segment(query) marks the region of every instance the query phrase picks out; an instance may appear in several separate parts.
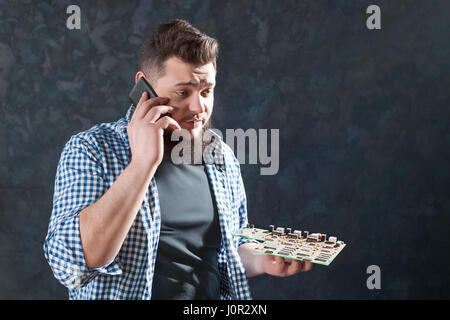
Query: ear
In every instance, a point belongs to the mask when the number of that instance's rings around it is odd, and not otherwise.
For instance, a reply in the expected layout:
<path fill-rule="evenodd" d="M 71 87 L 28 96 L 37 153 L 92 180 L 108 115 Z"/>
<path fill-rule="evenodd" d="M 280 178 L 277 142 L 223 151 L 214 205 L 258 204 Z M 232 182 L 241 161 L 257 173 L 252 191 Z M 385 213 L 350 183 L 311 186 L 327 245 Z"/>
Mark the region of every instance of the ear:
<path fill-rule="evenodd" d="M 138 71 L 135 76 L 135 83 L 137 83 L 140 78 L 143 77 L 145 78 L 145 76 L 143 72 L 142 71 Z"/>

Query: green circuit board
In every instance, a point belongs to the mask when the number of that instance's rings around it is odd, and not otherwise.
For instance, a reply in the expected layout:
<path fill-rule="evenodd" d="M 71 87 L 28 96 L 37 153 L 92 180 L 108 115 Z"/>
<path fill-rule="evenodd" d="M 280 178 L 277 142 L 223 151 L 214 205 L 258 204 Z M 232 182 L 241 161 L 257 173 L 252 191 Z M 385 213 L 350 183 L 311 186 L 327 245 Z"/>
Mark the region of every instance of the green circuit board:
<path fill-rule="evenodd" d="M 250 224 L 245 227 L 232 234 L 235 236 L 240 236 L 256 240 L 260 242 L 254 250 L 255 253 L 272 255 L 292 259 L 309 262 L 326 266 L 329 266 L 346 245 L 343 241 L 339 240 L 335 237 L 331 236 L 327 238 L 325 234 L 317 233 L 310 233 L 306 231 L 293 230 L 290 228 L 277 227 L 276 230 L 273 225 L 269 226 L 269 230 L 256 228 Z"/>

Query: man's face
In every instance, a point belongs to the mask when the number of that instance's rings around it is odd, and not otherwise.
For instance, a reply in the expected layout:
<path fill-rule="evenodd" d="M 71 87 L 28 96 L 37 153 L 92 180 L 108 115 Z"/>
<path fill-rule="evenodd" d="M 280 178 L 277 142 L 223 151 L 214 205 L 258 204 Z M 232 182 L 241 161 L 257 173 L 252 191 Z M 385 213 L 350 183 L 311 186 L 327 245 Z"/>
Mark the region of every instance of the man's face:
<path fill-rule="evenodd" d="M 180 127 L 189 131 L 192 137 L 199 137 L 202 133 L 202 128 L 210 118 L 212 113 L 214 101 L 214 92 L 216 71 L 212 62 L 208 64 L 196 67 L 175 57 L 170 57 L 165 63 L 165 75 L 159 78 L 156 83 L 154 89 L 158 96 L 170 98 L 170 102 L 166 104 L 174 107 L 172 114 L 172 118 L 179 123 Z"/>

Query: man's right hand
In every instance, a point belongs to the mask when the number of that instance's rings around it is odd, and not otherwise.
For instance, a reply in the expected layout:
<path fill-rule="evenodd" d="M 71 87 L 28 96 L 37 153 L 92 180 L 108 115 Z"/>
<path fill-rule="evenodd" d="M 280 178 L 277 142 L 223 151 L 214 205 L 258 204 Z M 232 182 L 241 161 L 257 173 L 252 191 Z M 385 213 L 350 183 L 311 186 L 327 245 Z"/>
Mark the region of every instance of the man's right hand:
<path fill-rule="evenodd" d="M 175 108 L 165 105 L 170 99 L 163 97 L 157 97 L 148 99 L 148 93 L 144 92 L 127 127 L 127 130 L 133 163 L 145 170 L 156 169 L 162 161 L 164 149 L 163 133 L 166 128 L 170 127 L 175 130 L 181 129 L 178 123 L 173 119 L 167 116 L 159 118 L 163 114 L 172 112 Z"/>
<path fill-rule="evenodd" d="M 148 99 L 148 93 L 144 93 L 141 98 L 127 127 L 127 131 L 131 150 L 132 159 L 130 163 L 104 194 L 96 201 L 80 212 L 80 234 L 85 261 L 88 268 L 97 268 L 111 263 L 120 250 L 142 204 L 149 186 L 150 181 L 162 160 L 164 148 L 163 131 L 170 126 L 175 129 L 180 129 L 179 123 L 167 116 L 159 118 L 163 113 L 171 113 L 174 108 L 165 104 L 169 103 L 169 99 L 159 97 Z"/>

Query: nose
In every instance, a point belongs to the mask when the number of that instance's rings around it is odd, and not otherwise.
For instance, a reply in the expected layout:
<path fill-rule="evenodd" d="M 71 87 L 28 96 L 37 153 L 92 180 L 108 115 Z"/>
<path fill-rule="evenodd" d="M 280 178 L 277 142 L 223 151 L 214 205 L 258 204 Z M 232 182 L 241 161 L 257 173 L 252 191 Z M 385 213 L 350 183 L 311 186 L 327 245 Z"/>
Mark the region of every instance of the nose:
<path fill-rule="evenodd" d="M 203 97 L 199 94 L 191 96 L 193 97 L 189 104 L 189 111 L 194 114 L 200 114 L 205 112 L 206 111 L 205 106 L 205 102 L 203 101 Z"/>

